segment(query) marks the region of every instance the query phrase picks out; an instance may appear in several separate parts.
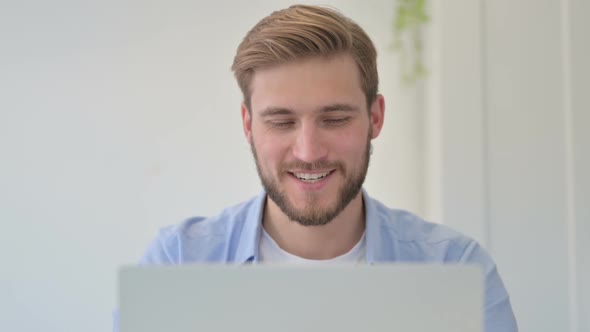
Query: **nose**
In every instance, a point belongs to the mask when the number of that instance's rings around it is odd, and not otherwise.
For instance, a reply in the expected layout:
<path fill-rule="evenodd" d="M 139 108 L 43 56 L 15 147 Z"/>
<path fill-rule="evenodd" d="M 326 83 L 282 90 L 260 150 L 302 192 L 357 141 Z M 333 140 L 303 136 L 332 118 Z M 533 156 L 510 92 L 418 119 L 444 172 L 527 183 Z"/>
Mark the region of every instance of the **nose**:
<path fill-rule="evenodd" d="M 325 140 L 321 132 L 321 129 L 313 124 L 304 124 L 296 134 L 295 142 L 293 148 L 292 147 L 294 157 L 300 160 L 308 163 L 312 163 L 326 158 L 328 151 Z"/>

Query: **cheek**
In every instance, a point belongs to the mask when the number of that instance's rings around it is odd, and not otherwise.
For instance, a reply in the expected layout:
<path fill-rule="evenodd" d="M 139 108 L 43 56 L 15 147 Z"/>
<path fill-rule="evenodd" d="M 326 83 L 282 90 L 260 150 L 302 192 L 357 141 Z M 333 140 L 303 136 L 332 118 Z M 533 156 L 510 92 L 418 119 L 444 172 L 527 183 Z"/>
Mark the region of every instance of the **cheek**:
<path fill-rule="evenodd" d="M 368 130 L 360 128 L 352 128 L 351 130 L 345 131 L 334 137 L 332 146 L 335 152 L 339 153 L 341 157 L 345 156 L 360 159 L 361 154 L 363 153 L 366 148 L 369 132 Z"/>
<path fill-rule="evenodd" d="M 286 140 L 282 140 L 278 138 L 262 137 L 262 138 L 254 140 L 257 153 L 260 163 L 265 165 L 274 166 L 279 164 L 284 161 L 287 156 L 289 149 Z"/>

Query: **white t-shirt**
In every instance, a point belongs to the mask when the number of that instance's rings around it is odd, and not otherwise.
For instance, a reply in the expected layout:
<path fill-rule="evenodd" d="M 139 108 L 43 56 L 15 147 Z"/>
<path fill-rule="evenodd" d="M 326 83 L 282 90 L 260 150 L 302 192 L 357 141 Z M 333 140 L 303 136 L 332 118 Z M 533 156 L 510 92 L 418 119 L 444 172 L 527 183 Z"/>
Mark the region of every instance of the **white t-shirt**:
<path fill-rule="evenodd" d="M 279 247 L 277 243 L 274 240 L 263 228 L 261 237 L 259 250 L 260 256 L 260 262 L 264 264 L 278 264 L 301 265 L 313 265 L 340 264 L 360 264 L 366 262 L 366 242 L 364 233 L 359 241 L 349 252 L 331 259 L 323 260 L 306 259 L 287 252 Z"/>

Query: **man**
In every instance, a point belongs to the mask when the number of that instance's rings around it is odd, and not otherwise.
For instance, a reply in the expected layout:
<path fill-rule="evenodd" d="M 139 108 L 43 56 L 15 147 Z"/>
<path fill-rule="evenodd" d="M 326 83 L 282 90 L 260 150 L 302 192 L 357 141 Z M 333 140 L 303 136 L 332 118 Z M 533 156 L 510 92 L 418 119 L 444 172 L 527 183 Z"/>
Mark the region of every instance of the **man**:
<path fill-rule="evenodd" d="M 398 262 L 448 262 L 475 263 L 483 266 L 486 277 L 485 312 L 485 332 L 513 332 L 517 329 L 508 296 L 492 260 L 477 243 L 441 225 L 428 223 L 409 213 L 390 209 L 368 196 L 361 188 L 368 169 L 372 140 L 378 136 L 382 128 L 384 116 L 384 97 L 378 93 L 378 80 L 375 48 L 366 33 L 355 23 L 333 10 L 315 6 L 294 6 L 274 13 L 260 21 L 246 36 L 238 48 L 232 67 L 244 97 L 241 112 L 245 136 L 250 145 L 264 190 L 258 197 L 226 210 L 211 218 L 193 218 L 177 226 L 163 229 L 142 260 L 145 264 L 181 264 L 197 262 L 327 264 L 335 262 L 367 263 Z"/>

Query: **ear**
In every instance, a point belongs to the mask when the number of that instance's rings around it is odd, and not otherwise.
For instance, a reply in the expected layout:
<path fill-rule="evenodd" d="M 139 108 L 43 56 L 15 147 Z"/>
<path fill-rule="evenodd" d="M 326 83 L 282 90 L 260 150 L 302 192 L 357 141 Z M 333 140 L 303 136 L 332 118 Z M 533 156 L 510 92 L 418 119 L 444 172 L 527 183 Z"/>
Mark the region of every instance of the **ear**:
<path fill-rule="evenodd" d="M 375 99 L 375 100 L 371 106 L 370 117 L 370 124 L 372 128 L 372 135 L 371 139 L 378 137 L 383 126 L 384 120 L 384 116 L 385 104 L 384 97 L 380 94 L 378 94 Z"/>
<path fill-rule="evenodd" d="M 247 107 L 243 102 L 241 105 L 241 113 L 243 125 L 243 128 L 244 134 L 249 144 L 251 143 L 251 130 L 252 122 L 251 115 Z"/>

